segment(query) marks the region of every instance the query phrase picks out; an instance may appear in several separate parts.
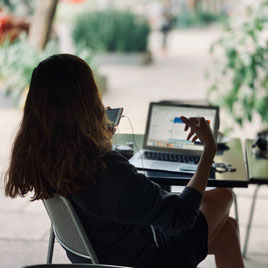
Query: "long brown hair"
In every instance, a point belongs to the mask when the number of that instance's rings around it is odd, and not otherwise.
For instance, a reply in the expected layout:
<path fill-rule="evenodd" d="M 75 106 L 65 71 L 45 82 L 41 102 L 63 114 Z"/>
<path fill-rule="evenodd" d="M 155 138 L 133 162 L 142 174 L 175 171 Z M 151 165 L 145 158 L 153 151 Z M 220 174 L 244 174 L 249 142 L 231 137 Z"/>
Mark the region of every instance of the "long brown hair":
<path fill-rule="evenodd" d="M 32 200 L 51 198 L 54 194 L 66 196 L 79 191 L 87 184 L 94 183 L 96 171 L 106 166 L 101 158 L 111 149 L 111 143 L 106 127 L 105 109 L 101 101 L 100 95 L 94 79 L 92 71 L 86 62 L 75 56 L 67 54 L 58 54 L 50 57 L 43 61 L 34 69 L 26 102 L 22 122 L 13 146 L 10 165 L 9 169 L 5 176 L 5 194 L 13 198 L 18 195 L 24 196 L 29 192 L 33 191 Z"/>

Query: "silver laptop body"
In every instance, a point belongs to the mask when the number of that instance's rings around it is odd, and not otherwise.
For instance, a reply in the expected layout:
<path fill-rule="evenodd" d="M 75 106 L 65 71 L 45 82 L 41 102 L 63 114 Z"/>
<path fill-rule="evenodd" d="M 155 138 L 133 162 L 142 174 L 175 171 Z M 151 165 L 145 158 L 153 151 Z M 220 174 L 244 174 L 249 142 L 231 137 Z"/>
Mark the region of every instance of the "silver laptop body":
<path fill-rule="evenodd" d="M 198 142 L 194 143 L 186 140 L 189 131 L 185 132 L 184 130 L 185 124 L 181 121 L 180 116 L 191 117 L 204 117 L 209 121 L 214 134 L 215 138 L 219 127 L 219 108 L 214 106 L 189 105 L 170 103 L 163 103 L 150 103 L 143 146 L 143 149 L 136 153 L 129 161 L 133 165 L 138 169 L 145 170 L 158 170 L 174 172 L 194 173 L 197 167 L 199 159 L 203 150 L 203 145 Z"/>

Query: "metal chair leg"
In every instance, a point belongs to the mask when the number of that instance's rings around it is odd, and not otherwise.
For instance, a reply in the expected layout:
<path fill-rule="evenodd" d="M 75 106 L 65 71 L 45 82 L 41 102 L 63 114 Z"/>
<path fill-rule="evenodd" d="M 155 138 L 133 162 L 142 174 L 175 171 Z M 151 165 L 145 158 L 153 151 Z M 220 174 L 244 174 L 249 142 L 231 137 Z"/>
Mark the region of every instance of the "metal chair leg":
<path fill-rule="evenodd" d="M 255 207 L 256 200 L 258 191 L 261 185 L 257 185 L 255 190 L 254 192 L 251 208 L 250 212 L 249 219 L 247 227 L 245 242 L 243 252 L 243 254 L 242 254 L 245 259 L 246 256 L 248 243 L 250 231 L 253 217 L 253 215 Z"/>
<path fill-rule="evenodd" d="M 238 206 L 237 197 L 235 193 L 236 192 L 233 192 L 234 200 L 234 207 L 235 217 L 237 224 L 238 228 L 239 240 L 240 238 L 240 234 L 239 221 Z"/>
<path fill-rule="evenodd" d="M 48 264 L 52 264 L 53 252 L 54 250 L 55 236 L 53 228 L 53 226 L 51 223 L 50 234 L 49 241 L 48 250 L 47 259 L 46 263 Z"/>
<path fill-rule="evenodd" d="M 237 222 L 237 224 L 239 224 L 239 220 L 238 209 L 237 198 L 235 193 L 234 196 L 234 206 L 235 214 L 235 218 Z"/>

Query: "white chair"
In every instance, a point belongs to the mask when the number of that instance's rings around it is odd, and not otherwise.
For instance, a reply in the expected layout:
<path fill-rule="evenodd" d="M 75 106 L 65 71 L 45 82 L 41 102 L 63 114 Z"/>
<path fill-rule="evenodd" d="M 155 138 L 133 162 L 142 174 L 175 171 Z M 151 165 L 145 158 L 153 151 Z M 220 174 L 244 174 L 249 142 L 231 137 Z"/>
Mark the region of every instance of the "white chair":
<path fill-rule="evenodd" d="M 22 268 L 132 268 L 130 267 L 115 266 L 111 265 L 95 264 L 94 264 L 39 264 L 41 265 L 25 266 Z"/>
<path fill-rule="evenodd" d="M 71 203 L 68 199 L 61 196 L 57 196 L 42 201 L 47 211 L 51 221 L 51 226 L 49 242 L 47 258 L 47 265 L 52 263 L 55 238 L 56 237 L 61 246 L 67 250 L 79 256 L 90 260 L 94 264 L 98 264 L 99 262 L 98 258 L 82 225 Z M 97 266 L 91 266 L 95 268 Z"/>

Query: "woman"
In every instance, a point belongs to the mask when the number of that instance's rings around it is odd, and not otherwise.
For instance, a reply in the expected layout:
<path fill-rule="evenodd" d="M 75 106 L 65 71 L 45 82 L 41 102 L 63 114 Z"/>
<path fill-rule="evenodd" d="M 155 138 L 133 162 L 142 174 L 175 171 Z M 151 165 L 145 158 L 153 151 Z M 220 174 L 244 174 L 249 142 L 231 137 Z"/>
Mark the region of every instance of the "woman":
<path fill-rule="evenodd" d="M 232 200 L 232 192 L 226 189 L 216 189 L 204 193 L 210 169 L 216 150 L 216 143 L 209 126 L 204 118 L 182 118 L 186 130 L 191 129 L 187 139 L 200 139 L 204 145 L 204 150 L 196 172 L 193 177 L 180 195 L 168 193 L 142 175 L 137 173 L 134 167 L 121 155 L 111 150 L 111 130 L 106 127 L 105 109 L 102 102 L 90 68 L 84 61 L 75 56 L 64 54 L 51 56 L 42 62 L 34 69 L 21 125 L 14 144 L 10 166 L 6 176 L 6 195 L 11 197 L 24 196 L 29 192 L 33 193 L 32 200 L 44 199 L 59 195 L 68 197 L 73 204 L 91 241 L 101 263 L 123 265 L 143 268 L 158 267 L 165 268 L 181 267 L 183 268 L 194 267 L 206 257 L 207 253 L 215 254 L 217 266 L 221 268 L 243 267 L 236 222 L 228 216 Z M 86 261 L 67 251 L 68 258 L 73 262 L 81 262 Z"/>

